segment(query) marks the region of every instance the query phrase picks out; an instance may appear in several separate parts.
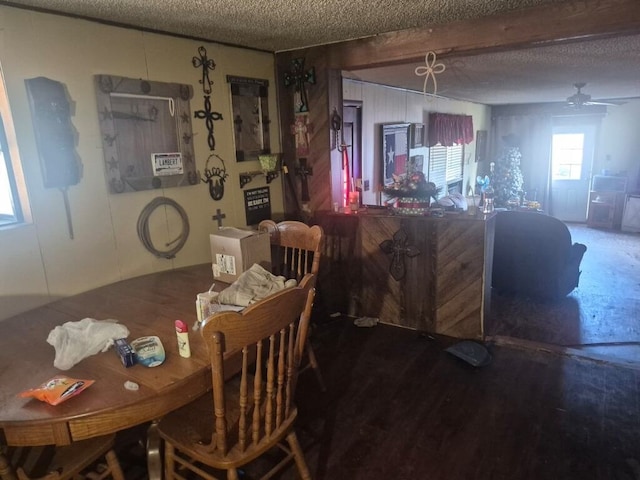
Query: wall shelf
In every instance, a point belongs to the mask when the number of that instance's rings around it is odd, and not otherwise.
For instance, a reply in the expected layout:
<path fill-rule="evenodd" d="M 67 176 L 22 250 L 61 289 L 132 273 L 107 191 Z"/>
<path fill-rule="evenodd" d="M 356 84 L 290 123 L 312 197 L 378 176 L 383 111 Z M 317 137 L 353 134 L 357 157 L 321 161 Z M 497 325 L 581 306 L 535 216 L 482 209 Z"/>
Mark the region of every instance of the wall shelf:
<path fill-rule="evenodd" d="M 239 174 L 240 189 L 253 180 L 253 178 L 257 176 L 264 175 L 268 185 L 273 180 L 279 176 L 279 171 L 267 171 L 257 170 L 253 171 L 243 172 Z"/>

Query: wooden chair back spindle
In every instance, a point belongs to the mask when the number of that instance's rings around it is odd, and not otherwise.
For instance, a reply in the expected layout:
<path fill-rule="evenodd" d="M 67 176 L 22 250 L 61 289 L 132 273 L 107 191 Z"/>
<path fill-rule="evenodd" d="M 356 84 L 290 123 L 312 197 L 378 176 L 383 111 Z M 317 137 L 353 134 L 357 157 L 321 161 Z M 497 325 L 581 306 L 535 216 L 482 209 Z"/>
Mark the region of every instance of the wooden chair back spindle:
<path fill-rule="evenodd" d="M 259 230 L 269 232 L 272 249 L 272 273 L 283 276 L 288 279 L 293 278 L 299 281 L 308 273 L 314 274 L 317 281 L 325 235 L 323 229 L 318 225 L 309 226 L 299 221 L 284 221 L 277 223 L 272 220 L 265 220 L 259 223 Z M 302 369 L 313 368 L 319 384 L 322 391 L 327 390 L 311 343 L 307 342 L 306 349 L 309 361 Z M 310 313 L 313 302 L 309 306 Z"/>
<path fill-rule="evenodd" d="M 175 415 L 169 414 L 159 424 L 159 433 L 165 440 L 165 473 L 167 479 L 182 478 L 174 475 L 173 469 L 178 463 L 207 479 L 216 477 L 203 475 L 199 466 L 189 466 L 197 461 L 209 466 L 229 470 L 228 478 L 236 478 L 236 468 L 254 459 L 277 445 L 286 438 L 289 443 L 289 456 L 295 459 L 302 477 L 308 480 L 310 476 L 292 426 L 297 414 L 294 398 L 299 365 L 308 332 L 309 315 L 308 302 L 314 297 L 315 275 L 307 274 L 297 286 L 280 291 L 238 312 L 226 311 L 217 313 L 206 319 L 201 331 L 209 352 L 212 368 L 213 404 L 206 396 L 193 403 L 205 406 L 190 406 Z M 209 438 L 196 439 L 193 434 L 185 433 L 185 414 L 194 429 L 201 430 L 206 426 L 196 424 L 210 417 Z M 236 365 L 239 356 L 240 371 L 230 380 L 225 368 L 232 364 Z M 184 456 L 179 455 L 176 450 L 183 452 Z"/>

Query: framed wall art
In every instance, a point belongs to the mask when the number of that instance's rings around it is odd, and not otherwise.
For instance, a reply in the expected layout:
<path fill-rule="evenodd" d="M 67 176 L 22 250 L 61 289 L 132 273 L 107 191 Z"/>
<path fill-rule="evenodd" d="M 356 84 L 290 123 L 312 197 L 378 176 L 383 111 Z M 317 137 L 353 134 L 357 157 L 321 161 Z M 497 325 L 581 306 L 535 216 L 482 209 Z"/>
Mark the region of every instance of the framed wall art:
<path fill-rule="evenodd" d="M 400 123 L 398 124 L 383 124 L 382 127 L 381 161 L 383 182 L 385 185 L 393 182 L 393 175 L 403 175 L 407 173 L 407 169 L 409 157 L 409 123 Z"/>
<path fill-rule="evenodd" d="M 95 81 L 98 109 L 107 179 L 111 194 L 169 187 L 196 185 L 200 182 L 195 166 L 192 136 L 190 102 L 193 93 L 191 85 L 159 82 L 108 75 L 95 75 Z"/>
<path fill-rule="evenodd" d="M 410 127 L 410 137 L 411 141 L 410 146 L 412 148 L 416 148 L 423 147 L 425 143 L 424 139 L 425 129 L 425 125 L 421 123 L 413 123 Z"/>
<path fill-rule="evenodd" d="M 269 84 L 267 80 L 227 75 L 227 81 L 230 85 L 232 103 L 236 157 L 237 161 L 257 160 L 259 155 L 270 153 L 268 97 L 268 88 Z"/>

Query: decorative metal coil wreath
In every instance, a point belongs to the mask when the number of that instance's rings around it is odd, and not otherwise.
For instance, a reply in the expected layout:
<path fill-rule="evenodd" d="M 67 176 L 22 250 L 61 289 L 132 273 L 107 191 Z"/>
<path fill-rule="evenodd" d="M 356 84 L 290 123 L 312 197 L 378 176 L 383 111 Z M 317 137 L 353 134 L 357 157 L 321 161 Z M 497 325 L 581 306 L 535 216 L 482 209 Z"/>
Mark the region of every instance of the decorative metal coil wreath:
<path fill-rule="evenodd" d="M 176 253 L 184 246 L 188 237 L 190 228 L 187 215 L 184 209 L 178 203 L 171 199 L 164 197 L 156 197 L 143 209 L 138 219 L 137 226 L 137 232 L 139 237 L 145 248 L 157 257 L 161 258 L 170 259 L 175 258 Z M 172 249 L 165 251 L 159 250 L 155 248 L 150 238 L 149 226 L 148 222 L 151 215 L 154 210 L 161 205 L 165 205 L 173 207 L 178 213 L 182 220 L 182 230 L 179 236 L 164 245 L 167 247 L 175 243 L 175 245 Z"/>

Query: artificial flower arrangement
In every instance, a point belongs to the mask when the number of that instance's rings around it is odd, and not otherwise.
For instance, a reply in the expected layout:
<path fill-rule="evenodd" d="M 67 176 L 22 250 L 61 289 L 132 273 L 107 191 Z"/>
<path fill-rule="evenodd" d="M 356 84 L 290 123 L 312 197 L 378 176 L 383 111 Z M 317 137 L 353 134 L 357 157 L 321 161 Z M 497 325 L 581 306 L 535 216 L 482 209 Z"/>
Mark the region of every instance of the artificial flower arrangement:
<path fill-rule="evenodd" d="M 423 172 L 413 172 L 403 176 L 393 175 L 393 183 L 389 184 L 384 187 L 383 192 L 390 200 L 409 197 L 429 200 L 433 197 L 434 201 L 442 188 L 436 186 L 433 182 L 427 182 Z"/>
<path fill-rule="evenodd" d="M 409 214 L 418 215 L 425 214 L 429 206 L 431 198 L 436 200 L 441 188 L 436 186 L 433 182 L 427 182 L 423 172 L 418 171 L 414 172 L 410 172 L 403 176 L 393 175 L 393 183 L 387 185 L 383 188 L 383 192 L 388 198 L 387 203 L 395 204 L 396 212 L 403 214 Z"/>

